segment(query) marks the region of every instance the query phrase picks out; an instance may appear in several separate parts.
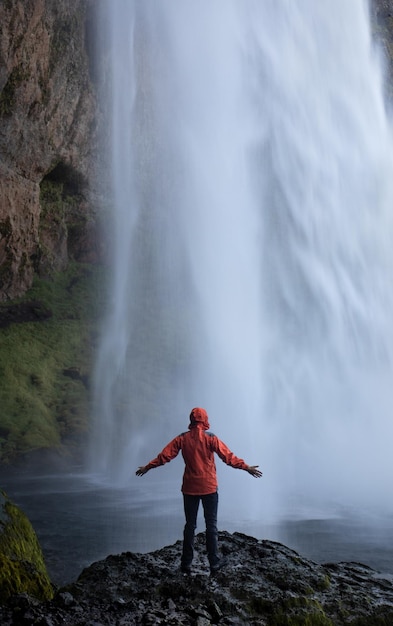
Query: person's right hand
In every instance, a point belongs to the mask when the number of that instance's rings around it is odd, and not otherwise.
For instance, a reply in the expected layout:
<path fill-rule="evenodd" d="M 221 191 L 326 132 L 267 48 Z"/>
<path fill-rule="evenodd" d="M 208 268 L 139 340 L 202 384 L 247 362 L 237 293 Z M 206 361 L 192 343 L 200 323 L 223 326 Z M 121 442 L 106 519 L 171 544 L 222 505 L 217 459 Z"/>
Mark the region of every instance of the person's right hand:
<path fill-rule="evenodd" d="M 142 476 L 148 472 L 150 468 L 149 468 L 147 464 L 146 466 L 141 466 L 137 469 L 136 474 L 138 476 Z"/>
<path fill-rule="evenodd" d="M 262 477 L 263 474 L 262 473 L 258 468 L 259 468 L 258 464 L 257 466 L 248 466 L 248 467 L 246 471 L 251 475 L 256 478 Z"/>

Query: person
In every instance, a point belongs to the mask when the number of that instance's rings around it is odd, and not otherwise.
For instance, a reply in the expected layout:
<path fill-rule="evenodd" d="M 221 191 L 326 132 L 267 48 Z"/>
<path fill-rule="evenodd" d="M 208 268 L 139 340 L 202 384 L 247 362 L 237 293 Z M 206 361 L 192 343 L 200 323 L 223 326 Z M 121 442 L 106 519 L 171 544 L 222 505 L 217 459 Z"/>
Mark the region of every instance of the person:
<path fill-rule="evenodd" d="M 244 460 L 237 457 L 231 451 L 216 435 L 209 431 L 210 427 L 206 410 L 197 406 L 190 412 L 190 423 L 187 431 L 179 435 L 166 445 L 156 458 L 150 461 L 147 465 L 139 467 L 136 472 L 136 476 L 143 476 L 149 471 L 171 461 L 181 450 L 185 465 L 182 486 L 185 520 L 181 561 L 181 571 L 190 575 L 194 551 L 194 540 L 199 504 L 202 500 L 206 529 L 206 547 L 212 576 L 225 565 L 225 559 L 219 557 L 218 548 L 217 513 L 218 505 L 218 487 L 214 454 L 215 452 L 223 462 L 234 468 L 245 470 L 252 476 L 258 478 L 262 476 L 262 472 L 255 466 L 247 465 Z"/>

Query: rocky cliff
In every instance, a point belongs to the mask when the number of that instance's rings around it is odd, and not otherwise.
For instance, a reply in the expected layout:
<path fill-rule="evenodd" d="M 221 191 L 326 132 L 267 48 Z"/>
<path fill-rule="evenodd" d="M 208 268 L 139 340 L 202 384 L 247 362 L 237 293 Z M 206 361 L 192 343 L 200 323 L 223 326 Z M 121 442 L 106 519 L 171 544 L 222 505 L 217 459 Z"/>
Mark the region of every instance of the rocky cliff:
<path fill-rule="evenodd" d="M 15 596 L 7 606 L 0 607 L 0 619 L 3 626 L 29 625 L 66 626 L 104 625 L 133 626 L 147 625 L 208 626 L 214 624 L 225 626 L 337 626 L 347 624 L 354 626 L 387 626 L 393 624 L 393 584 L 390 576 L 385 576 L 361 564 L 345 563 L 320 565 L 308 560 L 281 544 L 236 533 L 220 532 L 220 546 L 227 559 L 227 566 L 213 578 L 209 576 L 205 551 L 203 534 L 197 535 L 195 565 L 190 577 L 179 572 L 181 542 L 149 554 L 124 553 L 96 563 L 84 570 L 76 582 L 60 590 L 52 601 L 42 604 L 25 596 Z"/>
<path fill-rule="evenodd" d="M 85 0 L 0 0 L 0 281 L 0 300 L 6 300 L 22 294 L 31 286 L 34 273 L 45 274 L 66 268 L 69 258 L 84 261 L 97 259 L 98 252 L 93 199 L 88 183 L 92 174 L 91 155 L 96 139 L 96 106 L 88 52 L 88 23 L 87 4 Z"/>

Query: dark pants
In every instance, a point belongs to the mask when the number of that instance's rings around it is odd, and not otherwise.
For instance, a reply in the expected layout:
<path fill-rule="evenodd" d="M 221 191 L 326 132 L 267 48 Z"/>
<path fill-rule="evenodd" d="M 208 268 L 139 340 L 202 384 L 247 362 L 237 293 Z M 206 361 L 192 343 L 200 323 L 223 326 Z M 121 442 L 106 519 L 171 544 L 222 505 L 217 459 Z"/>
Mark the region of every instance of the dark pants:
<path fill-rule="evenodd" d="M 218 505 L 218 492 L 205 495 L 191 495 L 183 494 L 186 523 L 184 529 L 184 534 L 183 549 L 181 563 L 182 567 L 190 567 L 193 558 L 194 548 L 194 537 L 197 524 L 197 517 L 200 500 L 202 502 L 206 527 L 206 548 L 210 567 L 216 566 L 219 561 L 218 550 L 217 513 Z"/>

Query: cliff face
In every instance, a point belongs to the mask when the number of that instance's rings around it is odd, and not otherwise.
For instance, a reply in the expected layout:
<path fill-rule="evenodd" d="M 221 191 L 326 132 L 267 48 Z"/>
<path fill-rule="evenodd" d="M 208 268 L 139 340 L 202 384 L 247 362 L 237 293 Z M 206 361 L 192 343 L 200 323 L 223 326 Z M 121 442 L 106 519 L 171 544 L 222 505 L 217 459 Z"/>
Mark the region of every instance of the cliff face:
<path fill-rule="evenodd" d="M 89 73 L 86 26 L 86 0 L 0 0 L 0 271 L 0 301 L 22 295 L 31 285 L 34 273 L 45 274 L 54 270 L 64 269 L 71 257 L 81 261 L 94 261 L 97 257 L 97 241 L 92 198 L 87 182 L 91 176 L 91 152 L 95 142 L 95 96 Z"/>

